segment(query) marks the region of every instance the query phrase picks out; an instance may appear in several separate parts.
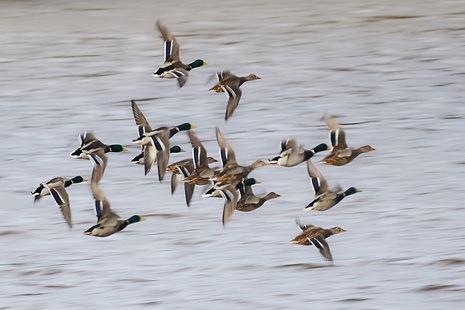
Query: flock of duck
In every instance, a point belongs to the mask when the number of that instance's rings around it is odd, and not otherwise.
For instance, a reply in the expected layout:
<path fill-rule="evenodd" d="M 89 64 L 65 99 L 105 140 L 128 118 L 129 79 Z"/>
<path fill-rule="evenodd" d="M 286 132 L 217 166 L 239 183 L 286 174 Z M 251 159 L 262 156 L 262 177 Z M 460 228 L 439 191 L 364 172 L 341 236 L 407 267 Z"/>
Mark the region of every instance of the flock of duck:
<path fill-rule="evenodd" d="M 346 197 L 361 191 L 355 187 L 330 189 L 326 180 L 310 160 L 317 152 L 330 151 L 320 162 L 327 165 L 342 166 L 349 163 L 362 153 L 373 151 L 372 147 L 368 145 L 357 148 L 348 147 L 343 129 L 331 115 L 324 115 L 323 119 L 328 127 L 330 144 L 322 143 L 311 149 L 306 149 L 293 138 L 282 141 L 279 155 L 267 161 L 258 160 L 247 166 L 242 166 L 237 163 L 234 150 L 216 126 L 216 138 L 219 148 L 221 168 L 217 169 L 208 166 L 218 160 L 208 156 L 201 141 L 194 131 L 195 126 L 189 123 L 184 123 L 174 127 L 165 126 L 153 129 L 135 101 L 131 100 L 132 110 L 139 136 L 132 142 L 141 146 L 141 153 L 130 162 L 143 165 L 146 176 L 156 162 L 159 182 L 164 179 L 166 172 L 171 172 L 171 193 L 173 194 L 179 184 L 183 182 L 186 204 L 190 206 L 195 186 L 211 186 L 201 197 L 222 197 L 224 201 L 222 221 L 224 225 L 230 220 L 234 210 L 249 212 L 261 207 L 268 200 L 280 197 L 277 193 L 271 192 L 262 197 L 258 197 L 253 193 L 252 186 L 260 182 L 254 178 L 247 177 L 253 170 L 268 165 L 290 167 L 305 163 L 316 197 L 303 209 L 322 211 L 332 208 Z M 69 155 L 74 158 L 91 160 L 92 166 L 90 186 L 98 222 L 85 231 L 85 235 L 105 237 L 125 229 L 128 225 L 145 220 L 142 216 L 134 215 L 126 219 L 122 218 L 112 211 L 109 201 L 98 184 L 104 175 L 108 160 L 106 153 L 127 151 L 121 144 L 107 145 L 97 139 L 92 132 L 84 132 L 79 135 L 80 146 Z M 164 64 L 152 75 L 162 78 L 176 79 L 180 87 L 184 86 L 191 69 L 207 65 L 201 58 L 187 65 L 182 63 L 179 57 L 179 46 L 175 38 L 159 20 L 156 25 L 164 41 Z M 72 228 L 71 209 L 66 188 L 73 184 L 87 182 L 86 178 L 77 176 L 71 179 L 57 177 L 42 183 L 32 192 L 35 202 L 45 196 L 50 195 L 59 207 L 67 224 Z M 217 72 L 218 82 L 209 90 L 213 92 L 224 92 L 228 98 L 225 116 L 225 120 L 231 117 L 238 106 L 242 94 L 240 87 L 244 82 L 259 79 L 257 75 L 251 74 L 245 77 L 238 77 L 227 71 Z M 332 262 L 332 256 L 325 238 L 346 231 L 339 227 L 327 229 L 310 225 L 303 225 L 297 217 L 295 222 L 302 232 L 290 241 L 295 244 L 315 246 L 325 259 Z M 180 146 L 170 146 L 170 138 L 181 131 L 186 131 L 192 147 L 192 157 L 170 164 L 169 160 L 170 154 L 184 151 Z"/>

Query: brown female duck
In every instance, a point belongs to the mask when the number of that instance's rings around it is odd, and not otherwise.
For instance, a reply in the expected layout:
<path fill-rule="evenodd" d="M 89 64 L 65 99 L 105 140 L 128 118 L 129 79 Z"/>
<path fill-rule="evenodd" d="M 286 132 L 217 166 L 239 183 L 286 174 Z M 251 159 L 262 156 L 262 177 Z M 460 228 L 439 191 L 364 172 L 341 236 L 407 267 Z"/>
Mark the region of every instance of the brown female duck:
<path fill-rule="evenodd" d="M 225 92 L 227 96 L 228 100 L 225 115 L 225 120 L 231 117 L 238 105 L 242 94 L 240 87 L 244 82 L 249 81 L 260 79 L 261 78 L 253 74 L 249 74 L 248 76 L 240 77 L 234 75 L 228 71 L 222 71 L 217 73 L 218 83 L 208 90 L 211 92 Z"/>
<path fill-rule="evenodd" d="M 221 159 L 223 164 L 222 170 L 215 175 L 212 180 L 218 183 L 228 183 L 234 185 L 246 178 L 254 169 L 268 165 L 270 164 L 261 160 L 257 160 L 253 163 L 247 166 L 240 166 L 237 162 L 235 156 L 234 150 L 228 142 L 224 137 L 218 127 L 216 127 L 216 136 L 217 140 L 220 150 Z"/>
<path fill-rule="evenodd" d="M 329 155 L 323 158 L 320 162 L 327 165 L 341 166 L 349 163 L 362 153 L 365 153 L 376 150 L 369 145 L 362 146 L 356 149 L 348 147 L 346 143 L 345 132 L 335 119 L 329 115 L 325 114 L 323 118 L 325 121 L 329 130 L 330 141 L 332 145 L 332 149 Z"/>
<path fill-rule="evenodd" d="M 328 229 L 323 228 L 310 225 L 302 225 L 297 217 L 296 222 L 297 226 L 301 229 L 301 233 L 291 240 L 291 243 L 296 244 L 303 245 L 307 246 L 312 245 L 319 249 L 321 255 L 328 261 L 333 261 L 332 255 L 328 244 L 325 239 L 335 234 L 345 232 L 345 230 L 339 227 L 335 227 Z"/>
<path fill-rule="evenodd" d="M 236 210 L 244 212 L 249 212 L 257 209 L 263 205 L 266 201 L 280 197 L 280 195 L 274 192 L 271 192 L 262 197 L 255 196 L 254 194 L 251 186 L 245 186 L 244 194 L 242 194 L 240 199 L 239 200 L 236 205 Z"/>

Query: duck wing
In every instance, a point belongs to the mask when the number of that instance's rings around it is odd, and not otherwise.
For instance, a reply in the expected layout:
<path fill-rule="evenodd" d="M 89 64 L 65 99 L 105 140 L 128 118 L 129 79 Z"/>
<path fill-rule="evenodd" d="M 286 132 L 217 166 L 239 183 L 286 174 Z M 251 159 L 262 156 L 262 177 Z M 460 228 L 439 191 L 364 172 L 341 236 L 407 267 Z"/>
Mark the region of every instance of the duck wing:
<path fill-rule="evenodd" d="M 235 153 L 232 147 L 229 143 L 224 137 L 218 127 L 216 127 L 216 137 L 219 147 L 219 151 L 222 164 L 223 169 L 224 168 L 228 166 L 237 165 L 236 156 L 235 158 Z"/>
<path fill-rule="evenodd" d="M 190 142 L 192 146 L 192 156 L 195 169 L 196 168 L 200 166 L 201 167 L 208 167 L 207 154 L 207 152 L 197 135 L 192 130 L 188 130 L 188 135 Z"/>
<path fill-rule="evenodd" d="M 64 187 L 60 186 L 52 188 L 47 187 L 46 183 L 44 185 L 49 191 L 56 204 L 58 205 L 63 216 L 69 227 L 72 228 L 71 210 L 70 207 L 69 201 L 69 197 Z"/>
<path fill-rule="evenodd" d="M 110 203 L 101 189 L 98 184 L 96 179 L 92 178 L 91 185 L 91 190 L 93 198 L 94 198 L 95 210 L 97 218 L 97 223 L 101 223 L 103 227 L 106 226 L 115 225 L 119 216 L 111 210 Z"/>
<path fill-rule="evenodd" d="M 166 65 L 170 65 L 174 62 L 179 61 L 179 44 L 178 44 L 176 39 L 168 29 L 158 20 L 156 23 L 156 25 L 164 41 L 164 64 Z"/>
<path fill-rule="evenodd" d="M 297 148 L 297 142 L 296 140 L 292 138 L 288 138 L 288 139 L 284 141 L 284 140 L 280 142 L 281 149 L 280 154 L 282 155 L 286 155 L 290 152 L 288 151 L 296 150 Z"/>
<path fill-rule="evenodd" d="M 236 76 L 232 74 L 229 70 L 224 70 L 216 73 L 217 78 L 220 83 L 228 79 L 233 78 L 237 78 Z"/>
<path fill-rule="evenodd" d="M 239 196 L 237 191 L 234 185 L 227 185 L 219 189 L 221 195 L 224 199 L 223 215 L 222 218 L 223 226 L 229 221 L 236 207 L 238 200 Z"/>
<path fill-rule="evenodd" d="M 310 238 L 308 238 L 308 241 L 318 249 L 321 255 L 328 261 L 333 261 L 332 255 L 328 244 L 322 235 L 318 235 L 318 236 Z"/>
<path fill-rule="evenodd" d="M 323 176 L 320 171 L 316 169 L 316 168 L 311 161 L 312 160 L 308 160 L 307 163 L 307 168 L 308 174 L 311 179 L 311 182 L 315 192 L 315 197 L 316 197 L 328 191 L 329 190 L 328 185 L 326 180 Z"/>
<path fill-rule="evenodd" d="M 333 153 L 337 151 L 345 149 L 348 147 L 346 143 L 345 133 L 341 126 L 339 124 L 334 118 L 327 114 L 326 113 L 323 117 L 329 130 L 329 137 L 331 144 L 333 148 L 331 152 Z"/>
<path fill-rule="evenodd" d="M 147 132 L 153 131 L 150 125 L 138 106 L 134 100 L 132 100 L 131 103 L 132 110 L 134 118 L 136 124 L 138 129 L 139 137 L 141 137 Z"/>
<path fill-rule="evenodd" d="M 227 104 L 225 115 L 225 120 L 227 120 L 230 118 L 237 107 L 239 103 L 242 93 L 238 85 L 228 86 L 230 85 L 223 86 L 224 85 L 221 86 L 226 95 L 228 99 Z"/>
<path fill-rule="evenodd" d="M 303 231 L 310 227 L 315 227 L 314 225 L 306 224 L 302 224 L 299 217 L 296 217 L 295 221 L 297 226 L 299 227 L 301 231 Z"/>

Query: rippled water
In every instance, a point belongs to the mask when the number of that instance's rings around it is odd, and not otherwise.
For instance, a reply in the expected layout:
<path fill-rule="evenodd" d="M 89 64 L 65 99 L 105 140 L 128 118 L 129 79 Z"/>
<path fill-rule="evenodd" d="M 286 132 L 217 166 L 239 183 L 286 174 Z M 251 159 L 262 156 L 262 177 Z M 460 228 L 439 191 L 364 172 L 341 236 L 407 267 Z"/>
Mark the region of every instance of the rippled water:
<path fill-rule="evenodd" d="M 0 269 L 0 309 L 79 309 L 111 306 L 115 308 L 256 309 L 312 308 L 343 309 L 462 309 L 465 305 L 465 264 L 463 228 L 464 118 L 465 9 L 461 1 L 358 1 L 351 3 L 339 1 L 238 1 L 232 7 L 228 1 L 180 1 L 174 5 L 155 1 L 126 2 L 3 1 L 0 20 L 1 150 Z M 283 195 L 251 213 L 236 212 L 226 229 L 221 228 L 222 199 L 201 199 L 202 188 L 197 188 L 191 208 L 186 208 L 181 188 L 171 197 L 168 180 L 160 184 L 154 172 L 144 177 L 142 168 L 128 163 L 139 151 L 131 142 L 137 133 L 129 104 L 134 97 L 153 126 L 193 122 L 210 155 L 218 156 L 213 127 L 218 126 L 235 149 L 240 164 L 277 155 L 279 140 L 292 136 L 309 148 L 327 140 L 327 131 L 320 117 L 326 112 L 336 116 L 346 130 L 350 146 L 369 144 L 378 149 L 343 167 L 318 166 L 331 185 L 362 187 L 363 192 L 347 198 L 333 209 L 322 213 L 301 210 L 314 197 L 304 164 L 291 168 L 263 167 L 252 174 L 263 183 L 254 187 L 257 194 L 273 191 Z M 78 145 L 77 134 L 90 129 L 105 143 L 122 143 L 130 148 L 130 153 L 112 154 L 101 186 L 119 215 L 145 214 L 150 218 L 108 238 L 89 238 L 81 233 L 95 222 L 88 184 L 73 185 L 69 190 L 75 227 L 69 231 L 54 203 L 48 197 L 33 206 L 30 192 L 42 181 L 57 176 L 90 175 L 90 162 L 74 160 L 67 155 Z M 177 37 L 185 63 L 201 57 L 211 65 L 193 70 L 186 86 L 179 90 L 175 82 L 152 78 L 151 74 L 162 62 L 162 41 L 152 25 L 160 18 Z M 231 120 L 224 122 L 225 96 L 207 92 L 213 81 L 207 81 L 216 70 L 229 69 L 238 75 L 257 74 L 263 79 L 244 84 L 242 101 Z M 348 232 L 328 239 L 336 265 L 330 268 L 315 249 L 288 243 L 298 232 L 293 220 L 297 215 L 305 222 L 324 227 L 341 226 Z M 178 134 L 171 141 L 189 150 L 186 134 Z M 188 157 L 189 153 L 172 155 L 172 161 Z"/>

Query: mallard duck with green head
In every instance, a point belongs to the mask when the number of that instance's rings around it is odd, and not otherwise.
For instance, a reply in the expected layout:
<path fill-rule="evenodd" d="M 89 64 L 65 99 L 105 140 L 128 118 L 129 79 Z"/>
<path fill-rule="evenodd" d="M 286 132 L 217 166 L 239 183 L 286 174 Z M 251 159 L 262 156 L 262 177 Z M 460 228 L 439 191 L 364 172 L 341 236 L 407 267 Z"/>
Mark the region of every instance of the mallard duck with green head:
<path fill-rule="evenodd" d="M 170 78 L 168 79 L 176 78 L 180 87 L 184 86 L 187 80 L 189 73 L 189 71 L 195 68 L 208 65 L 209 64 L 201 59 L 198 59 L 188 64 L 182 63 L 179 56 L 179 51 L 180 49 L 176 39 L 163 24 L 159 21 L 157 21 L 156 25 L 164 41 L 164 64 L 156 71 L 152 74 L 161 78 Z"/>
<path fill-rule="evenodd" d="M 354 160 L 358 156 L 363 153 L 374 151 L 375 149 L 369 145 L 367 145 L 357 148 L 349 148 L 346 143 L 345 132 L 339 124 L 331 115 L 325 114 L 323 117 L 326 123 L 329 130 L 329 136 L 332 147 L 330 154 L 323 158 L 320 162 L 326 165 L 342 166 L 347 164 Z"/>
<path fill-rule="evenodd" d="M 209 89 L 210 92 L 224 92 L 227 96 L 227 105 L 225 115 L 225 120 L 228 120 L 232 115 L 239 103 L 242 93 L 240 86 L 247 81 L 257 80 L 261 78 L 254 74 L 250 74 L 247 76 L 239 77 L 233 74 L 229 71 L 222 71 L 217 73 L 218 82 L 214 86 Z"/>
<path fill-rule="evenodd" d="M 135 223 L 145 220 L 146 219 L 138 215 L 134 215 L 126 219 L 121 219 L 116 213 L 111 210 L 110 203 L 99 186 L 99 182 L 103 175 L 104 171 L 103 167 L 106 166 L 107 157 L 104 153 L 101 152 L 96 155 L 105 162 L 105 164 L 94 166 L 91 179 L 91 191 L 94 199 L 97 218 L 97 223 L 84 232 L 86 235 L 98 237 L 106 237 L 123 230 L 129 225 Z"/>
<path fill-rule="evenodd" d="M 311 210 L 324 211 L 329 209 L 333 207 L 341 201 L 346 197 L 362 191 L 354 187 L 351 187 L 344 191 L 342 188 L 338 187 L 334 190 L 329 190 L 328 184 L 326 180 L 323 176 L 320 171 L 319 172 L 310 160 L 307 163 L 307 170 L 313 186 L 315 193 L 315 197 L 312 202 L 305 207 L 304 210 Z"/>
<path fill-rule="evenodd" d="M 59 207 L 62 214 L 66 222 L 71 229 L 72 226 L 71 211 L 68 193 L 65 189 L 71 185 L 84 182 L 88 180 L 80 176 L 73 177 L 75 178 L 68 179 L 61 177 L 55 177 L 48 181 L 42 183 L 33 191 L 30 193 L 34 196 L 34 203 L 40 200 L 43 196 L 51 195 L 55 202 Z"/>
<path fill-rule="evenodd" d="M 157 162 L 158 174 L 160 182 L 162 181 L 166 172 L 169 160 L 170 148 L 169 139 L 177 133 L 181 131 L 186 131 L 196 127 L 189 123 L 184 123 L 174 127 L 160 127 L 154 130 L 153 131 L 147 120 L 134 100 L 131 101 L 132 109 L 134 118 L 138 129 L 139 137 L 133 142 L 136 144 L 141 145 L 144 156 L 144 161 L 145 173 L 147 176 L 156 160 Z"/>
<path fill-rule="evenodd" d="M 295 222 L 302 232 L 290 241 L 292 242 L 290 243 L 307 246 L 312 245 L 316 247 L 319 251 L 322 256 L 328 261 L 332 262 L 333 258 L 328 244 L 325 239 L 335 234 L 346 232 L 345 230 L 339 227 L 335 227 L 328 229 L 326 229 L 312 225 L 303 225 L 297 217 Z"/>
<path fill-rule="evenodd" d="M 285 141 L 281 141 L 281 150 L 280 155 L 273 158 L 269 160 L 269 164 L 287 167 L 292 167 L 300 164 L 308 160 L 313 157 L 316 153 L 324 151 L 329 150 L 329 148 L 326 143 L 322 143 L 307 151 L 302 145 L 298 147 L 297 140 L 290 138 Z"/>
<path fill-rule="evenodd" d="M 70 156 L 77 159 L 89 159 L 88 154 L 97 152 L 102 150 L 106 153 L 111 152 L 124 152 L 128 150 L 120 144 L 114 144 L 108 145 L 103 143 L 95 137 L 94 132 L 87 132 L 81 133 L 78 137 L 78 139 L 81 144 L 76 150 L 70 153 Z"/>

